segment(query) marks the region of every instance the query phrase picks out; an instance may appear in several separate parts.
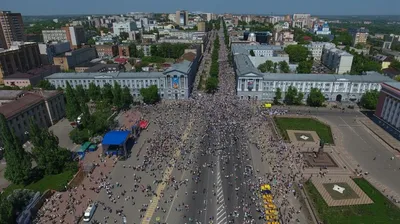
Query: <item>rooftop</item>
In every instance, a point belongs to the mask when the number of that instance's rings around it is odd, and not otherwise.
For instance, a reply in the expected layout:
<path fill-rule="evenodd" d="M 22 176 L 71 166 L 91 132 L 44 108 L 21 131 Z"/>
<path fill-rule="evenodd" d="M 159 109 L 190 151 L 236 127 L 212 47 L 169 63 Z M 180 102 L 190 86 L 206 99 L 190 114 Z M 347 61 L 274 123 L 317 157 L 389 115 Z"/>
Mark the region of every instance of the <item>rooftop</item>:
<path fill-rule="evenodd" d="M 0 100 L 12 100 L 17 98 L 22 95 L 25 91 L 23 90 L 0 90 Z"/>
<path fill-rule="evenodd" d="M 18 72 L 15 73 L 2 78 L 5 80 L 12 79 L 28 79 L 37 76 L 43 75 L 45 72 L 50 71 L 56 72 L 59 71 L 59 67 L 61 66 L 53 65 L 46 65 L 39 68 L 35 68 L 28 71 L 24 73 Z"/>
<path fill-rule="evenodd" d="M 400 82 L 386 82 L 382 84 L 393 88 L 397 90 L 398 91 L 400 91 Z"/>
<path fill-rule="evenodd" d="M 363 82 L 380 83 L 394 81 L 390 78 L 382 75 L 376 72 L 366 72 L 366 74 L 360 75 L 354 75 L 320 74 L 303 74 L 287 73 L 283 74 L 279 73 L 263 73 L 264 80 L 279 81 L 324 81 L 329 82 L 342 81 Z"/>

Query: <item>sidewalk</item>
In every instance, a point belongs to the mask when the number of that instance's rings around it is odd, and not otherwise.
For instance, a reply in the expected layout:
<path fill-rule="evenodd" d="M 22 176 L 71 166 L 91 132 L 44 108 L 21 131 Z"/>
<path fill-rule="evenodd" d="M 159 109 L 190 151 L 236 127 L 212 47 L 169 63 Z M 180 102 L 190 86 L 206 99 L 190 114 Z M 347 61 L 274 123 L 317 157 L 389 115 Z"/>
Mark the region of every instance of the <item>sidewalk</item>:
<path fill-rule="evenodd" d="M 358 120 L 367 128 L 371 131 L 378 137 L 392 148 L 400 152 L 400 143 L 398 140 L 388 133 L 378 125 L 368 118 L 359 118 Z"/>

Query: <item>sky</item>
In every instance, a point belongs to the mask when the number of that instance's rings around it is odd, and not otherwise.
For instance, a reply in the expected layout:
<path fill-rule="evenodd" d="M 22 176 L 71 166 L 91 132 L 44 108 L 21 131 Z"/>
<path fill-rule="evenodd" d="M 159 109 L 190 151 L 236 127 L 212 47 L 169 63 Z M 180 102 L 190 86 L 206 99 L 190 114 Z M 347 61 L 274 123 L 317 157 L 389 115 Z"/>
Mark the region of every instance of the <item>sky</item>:
<path fill-rule="evenodd" d="M 172 0 L 2 0 L 0 6 L 0 10 L 5 10 L 19 12 L 25 15 L 56 15 L 79 14 L 123 14 L 129 12 L 175 12 L 176 10 L 183 9 L 190 11 L 197 11 L 219 13 L 224 13 L 278 15 L 298 13 L 310 13 L 316 15 L 399 15 L 400 0 L 249 0 Z"/>

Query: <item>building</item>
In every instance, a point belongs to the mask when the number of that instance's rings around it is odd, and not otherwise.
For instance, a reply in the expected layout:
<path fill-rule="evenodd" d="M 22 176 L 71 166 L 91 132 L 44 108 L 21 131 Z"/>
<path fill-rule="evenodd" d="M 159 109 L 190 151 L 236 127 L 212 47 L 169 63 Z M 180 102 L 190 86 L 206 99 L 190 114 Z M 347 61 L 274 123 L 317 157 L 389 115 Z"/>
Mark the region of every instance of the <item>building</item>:
<path fill-rule="evenodd" d="M 89 73 L 104 73 L 119 72 L 123 72 L 125 71 L 125 67 L 121 64 L 105 64 L 99 63 L 101 64 L 97 64 L 85 70 L 84 72 Z"/>
<path fill-rule="evenodd" d="M 381 52 L 384 54 L 390 56 L 395 59 L 395 60 L 400 61 L 400 52 L 398 51 L 386 50 L 386 49 Z"/>
<path fill-rule="evenodd" d="M 61 27 L 61 29 L 51 30 L 44 30 L 42 31 L 43 39 L 45 43 L 52 42 L 69 42 L 70 44 L 70 48 L 72 49 L 76 49 L 83 45 L 82 44 L 86 42 L 85 32 L 84 27 L 80 26 L 69 26 L 65 27 Z"/>
<path fill-rule="evenodd" d="M 381 68 L 382 70 L 385 69 L 389 68 L 390 65 L 393 60 L 394 59 L 389 56 L 378 54 L 374 56 L 371 58 L 375 61 L 380 63 L 381 64 Z"/>
<path fill-rule="evenodd" d="M 54 124 L 65 116 L 65 101 L 63 93 L 59 91 L 34 91 L 30 92 L 26 92 L 15 100 L 9 102 L 4 105 L 0 106 L 0 113 L 4 115 L 10 128 L 14 131 L 15 135 L 23 142 L 28 141 L 27 131 L 29 131 L 29 123 L 32 118 L 40 127 L 48 127 Z"/>
<path fill-rule="evenodd" d="M 294 35 L 291 31 L 287 30 L 282 30 L 278 32 L 275 31 L 273 34 L 274 39 L 273 43 L 276 45 L 279 45 L 286 46 L 286 45 L 294 42 Z"/>
<path fill-rule="evenodd" d="M 321 61 L 322 53 L 325 46 L 327 46 L 327 48 L 335 47 L 335 45 L 331 43 L 327 42 L 312 42 L 306 46 L 311 54 L 313 58 L 314 59 L 312 60 Z"/>
<path fill-rule="evenodd" d="M 200 32 L 206 32 L 206 25 L 204 21 L 201 21 L 197 23 L 197 30 Z"/>
<path fill-rule="evenodd" d="M 391 79 L 376 72 L 369 72 L 359 75 L 344 75 L 322 74 L 317 74 L 273 73 L 261 73 L 257 68 L 255 64 L 250 58 L 248 52 L 244 51 L 235 51 L 234 45 L 232 45 L 232 51 L 234 59 L 234 67 L 236 75 L 237 85 L 237 95 L 242 99 L 253 99 L 273 102 L 277 88 L 281 89 L 283 97 L 289 86 L 295 86 L 299 91 L 304 93 L 304 100 L 306 99 L 312 87 L 321 89 L 327 101 L 352 101 L 357 102 L 366 91 L 374 89 L 380 90 L 380 83 L 391 81 Z"/>
<path fill-rule="evenodd" d="M 282 61 L 286 61 L 289 65 L 289 55 L 284 52 L 284 48 L 282 46 L 268 45 L 262 45 L 244 44 L 232 44 L 231 46 L 231 50 L 233 55 L 246 55 L 246 59 L 243 59 L 247 61 L 249 60 L 254 67 L 257 68 L 260 64 L 264 63 L 268 60 L 278 63 Z M 249 55 L 251 50 L 254 54 L 254 56 Z"/>
<path fill-rule="evenodd" d="M 138 29 L 135 21 L 126 21 L 124 22 L 117 22 L 113 23 L 113 31 L 114 35 L 119 36 L 123 32 L 128 33 L 128 34 L 134 31 L 137 31 Z"/>
<path fill-rule="evenodd" d="M 23 96 L 26 91 L 22 90 L 0 90 L 0 106 L 4 105 L 5 104 L 14 101 Z"/>
<path fill-rule="evenodd" d="M 20 87 L 35 86 L 42 80 L 46 77 L 52 74 L 56 73 L 61 72 L 60 67 L 61 66 L 51 65 L 44 65 L 44 66 L 37 68 L 32 69 L 26 72 L 18 72 L 8 76 L 4 77 L 4 85 L 6 86 L 10 86 L 14 87 L 16 86 Z"/>
<path fill-rule="evenodd" d="M 213 13 L 206 13 L 206 18 L 207 22 L 208 22 L 212 20 L 214 16 Z"/>
<path fill-rule="evenodd" d="M 71 50 L 69 42 L 47 42 L 49 43 L 39 44 L 39 49 L 41 56 L 43 64 L 52 64 L 54 63 L 53 58 L 58 55 L 69 51 Z"/>
<path fill-rule="evenodd" d="M 268 44 L 272 36 L 272 33 L 268 32 L 249 32 L 247 31 L 243 33 L 244 40 L 248 40 L 249 38 L 250 37 L 255 37 L 255 41 L 261 44 Z M 249 34 L 253 34 L 251 35 Z M 253 35 L 254 34 L 254 36 Z"/>
<path fill-rule="evenodd" d="M 312 28 L 311 14 L 293 14 L 292 27 L 297 28 Z"/>
<path fill-rule="evenodd" d="M 18 41 L 26 41 L 26 37 L 24 31 L 24 27 L 22 17 L 20 13 L 13 13 L 10 11 L 0 11 L 0 48 L 7 49 L 11 46 L 13 42 Z"/>
<path fill-rule="evenodd" d="M 341 50 L 337 48 L 333 45 L 325 45 L 322 52 L 321 60 L 322 64 L 323 64 L 336 73 L 339 74 L 349 73 L 351 70 L 353 58 L 353 55 L 345 51 Z"/>
<path fill-rule="evenodd" d="M 37 43 L 29 42 L 13 42 L 9 49 L 0 51 L 0 84 L 3 84 L 3 78 L 18 72 L 27 72 L 27 71 L 38 67 L 42 65 L 40 53 L 39 48 Z"/>
<path fill-rule="evenodd" d="M 147 44 L 139 44 L 141 45 L 136 45 L 137 50 L 139 51 L 143 51 L 143 55 L 146 56 L 151 56 L 151 45 Z"/>
<path fill-rule="evenodd" d="M 331 35 L 331 32 L 329 26 L 327 22 L 322 23 L 324 24 L 320 24 L 318 23 L 314 25 L 314 29 L 313 30 L 314 34 L 319 35 Z"/>
<path fill-rule="evenodd" d="M 382 89 L 381 89 L 376 110 L 375 111 L 375 115 L 386 122 L 393 127 L 399 130 L 400 126 L 400 82 L 386 82 L 381 84 Z"/>
<path fill-rule="evenodd" d="M 178 11 L 180 10 L 176 11 L 175 22 L 178 25 L 183 26 L 187 26 L 188 24 L 188 12 L 184 10 L 185 11 Z"/>
<path fill-rule="evenodd" d="M 367 43 L 367 39 L 369 34 L 369 30 L 363 27 L 356 29 L 349 29 L 349 33 L 352 35 L 353 39 L 353 46 L 355 46 L 359 43 L 361 44 L 365 44 Z"/>
<path fill-rule="evenodd" d="M 190 95 L 192 90 L 195 77 L 197 71 L 198 61 L 200 55 L 196 55 L 196 58 L 192 61 L 185 60 L 179 63 L 173 64 L 169 68 L 162 72 L 122 72 L 104 73 L 100 72 L 92 73 L 57 73 L 47 77 L 46 79 L 57 88 L 58 87 L 65 88 L 67 81 L 73 88 L 81 84 L 84 88 L 88 88 L 90 83 L 94 83 L 98 86 L 102 87 L 107 84 L 113 85 L 115 81 L 123 87 L 128 87 L 134 97 L 140 97 L 140 88 L 145 88 L 151 85 L 157 85 L 161 99 L 187 99 Z"/>
<path fill-rule="evenodd" d="M 53 59 L 54 61 L 54 65 L 59 65 L 61 70 L 64 71 L 70 70 L 81 64 L 83 64 L 89 62 L 97 57 L 95 48 L 87 47 L 89 48 L 83 48 L 64 53 L 64 55 L 54 57 Z"/>
<path fill-rule="evenodd" d="M 112 58 L 118 55 L 118 45 L 95 45 L 95 48 L 97 52 L 98 57 L 103 58 Z"/>
<path fill-rule="evenodd" d="M 119 46 L 118 44 L 118 53 L 119 57 L 123 57 L 128 58 L 130 57 L 129 45 L 124 44 L 120 44 Z"/>

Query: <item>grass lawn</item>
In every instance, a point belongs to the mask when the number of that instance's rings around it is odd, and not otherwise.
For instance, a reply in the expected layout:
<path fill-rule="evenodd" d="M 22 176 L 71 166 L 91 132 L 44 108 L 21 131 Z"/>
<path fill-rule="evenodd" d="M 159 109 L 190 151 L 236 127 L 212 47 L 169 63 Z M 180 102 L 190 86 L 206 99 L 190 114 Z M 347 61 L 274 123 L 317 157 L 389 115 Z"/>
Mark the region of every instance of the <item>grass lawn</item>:
<path fill-rule="evenodd" d="M 55 175 L 46 175 L 41 179 L 25 186 L 23 185 L 18 185 L 12 184 L 7 187 L 4 191 L 3 195 L 7 195 L 11 193 L 12 193 L 13 190 L 18 189 L 23 189 L 21 188 L 30 189 L 35 191 L 39 191 L 42 193 L 48 189 L 56 190 L 60 190 L 64 189 L 64 187 L 72 178 L 74 174 L 74 172 L 70 170 L 69 170 L 62 173 Z"/>
<path fill-rule="evenodd" d="M 356 184 L 375 202 L 373 204 L 365 205 L 359 205 L 335 207 L 328 207 L 324 200 L 310 180 L 304 186 L 314 205 L 321 220 L 326 224 L 396 224 L 400 223 L 400 209 L 394 205 L 377 190 L 364 179 L 353 179 Z"/>
<path fill-rule="evenodd" d="M 279 117 L 275 117 L 274 119 L 281 134 L 286 140 L 289 140 L 289 138 L 286 130 L 296 130 L 315 131 L 318 135 L 319 137 L 325 141 L 325 143 L 331 144 L 335 143 L 333 141 L 331 130 L 330 127 L 314 119 L 310 118 L 293 118 Z"/>

